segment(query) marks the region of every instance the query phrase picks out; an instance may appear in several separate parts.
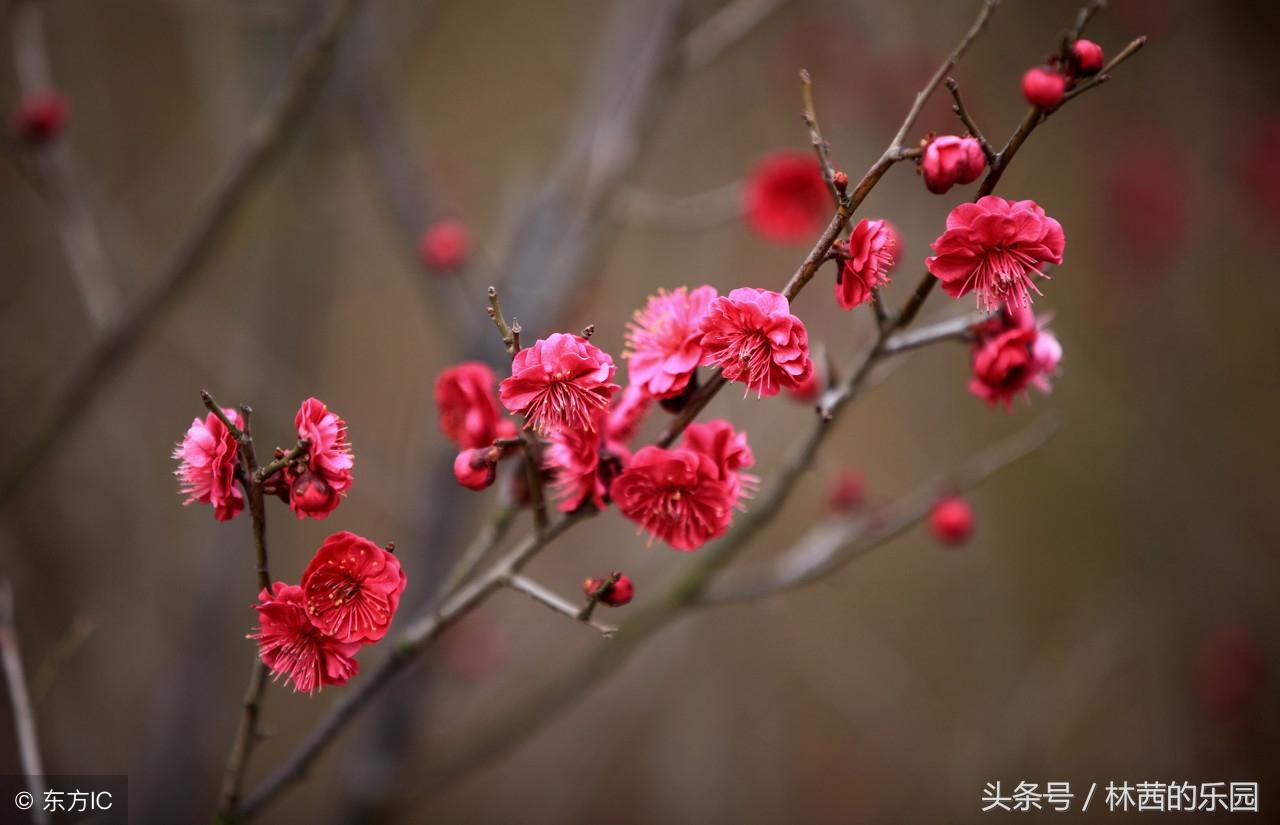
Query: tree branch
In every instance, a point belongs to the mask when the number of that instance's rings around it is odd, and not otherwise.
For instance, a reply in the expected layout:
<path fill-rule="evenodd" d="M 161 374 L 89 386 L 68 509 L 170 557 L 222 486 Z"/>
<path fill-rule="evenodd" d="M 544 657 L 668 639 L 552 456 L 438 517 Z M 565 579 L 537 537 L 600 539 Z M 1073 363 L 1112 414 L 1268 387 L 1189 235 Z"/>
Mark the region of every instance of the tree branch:
<path fill-rule="evenodd" d="M 28 692 L 14 617 L 14 600 L 11 582 L 0 579 L 0 652 L 12 711 L 21 767 L 26 780 L 27 791 L 34 797 L 35 803 L 32 807 L 32 820 L 38 825 L 44 825 L 50 821 L 42 803 L 44 794 L 44 773 L 34 713 Z"/>
<path fill-rule="evenodd" d="M 63 139 L 54 144 L 43 146 L 28 155 L 26 168 L 33 172 L 32 181 L 47 198 L 54 214 L 66 258 L 88 315 L 96 328 L 104 328 L 120 313 L 120 291 L 112 276 L 108 254 L 87 196 L 83 189 L 69 148 Z M 24 97 L 55 89 L 47 48 L 44 23 L 44 3 L 40 0 L 17 0 L 10 11 L 12 22 L 13 53 L 19 90 Z"/>
<path fill-rule="evenodd" d="M 520 574 L 513 574 L 504 579 L 503 584 L 511 589 L 524 594 L 548 607 L 554 611 L 591 627 L 607 638 L 611 637 L 618 631 L 615 626 L 604 624 L 590 618 L 581 618 L 579 606 L 570 602 L 532 579 Z"/>
<path fill-rule="evenodd" d="M 947 77 L 945 83 L 953 99 L 953 110 L 961 121 L 970 135 L 977 139 L 988 164 L 994 163 L 996 159 L 996 154 L 972 117 L 964 103 L 960 93 L 958 81 L 951 77 Z"/>

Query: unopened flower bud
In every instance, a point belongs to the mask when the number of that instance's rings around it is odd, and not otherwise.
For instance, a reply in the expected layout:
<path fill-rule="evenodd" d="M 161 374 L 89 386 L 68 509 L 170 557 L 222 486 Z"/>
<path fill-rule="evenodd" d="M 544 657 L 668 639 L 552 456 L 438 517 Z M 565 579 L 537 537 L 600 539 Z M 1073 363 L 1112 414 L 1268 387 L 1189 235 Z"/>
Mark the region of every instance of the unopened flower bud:
<path fill-rule="evenodd" d="M 865 496 L 866 482 L 862 473 L 852 467 L 843 467 L 830 483 L 827 495 L 827 508 L 829 513 L 836 514 L 844 513 L 856 509 L 863 503 Z"/>
<path fill-rule="evenodd" d="M 1041 110 L 1049 110 L 1061 103 L 1066 89 L 1066 79 L 1060 72 L 1043 66 L 1038 66 L 1027 70 L 1022 79 L 1022 91 L 1025 98 L 1030 104 Z"/>
<path fill-rule="evenodd" d="M 496 474 L 496 463 L 493 458 L 491 448 L 481 448 L 463 450 L 458 454 L 453 466 L 455 477 L 461 485 L 473 490 L 482 490 L 493 484 Z"/>
<path fill-rule="evenodd" d="M 423 264 L 430 269 L 449 271 L 456 270 L 465 264 L 470 248 L 470 235 L 464 223 L 456 219 L 444 219 L 433 224 L 426 229 L 421 239 L 419 251 Z"/>
<path fill-rule="evenodd" d="M 612 607 L 619 607 L 628 604 L 634 596 L 634 586 L 629 577 L 623 574 L 618 576 L 617 580 L 599 597 L 599 603 Z M 583 592 L 590 599 L 602 585 L 607 583 L 608 579 L 587 578 L 583 584 Z"/>
<path fill-rule="evenodd" d="M 957 183 L 966 184 L 973 182 L 980 176 L 987 162 L 980 143 L 976 138 L 944 135 L 935 138 L 926 146 L 920 162 L 920 167 L 927 189 L 936 194 L 944 193 Z"/>
<path fill-rule="evenodd" d="M 58 138 L 65 130 L 70 113 L 70 106 L 65 96 L 54 90 L 29 93 L 20 103 L 16 120 L 16 130 L 19 138 L 28 144 L 34 146 L 44 145 Z"/>
<path fill-rule="evenodd" d="M 848 185 L 849 179 L 847 173 L 841 170 L 837 170 L 833 176 L 833 183 L 838 192 L 845 193 Z"/>
<path fill-rule="evenodd" d="M 289 503 L 292 510 L 299 519 L 309 517 L 317 519 L 323 519 L 336 508 L 340 500 L 340 494 L 321 474 L 313 472 L 304 466 L 303 470 L 292 479 L 289 488 Z"/>
<path fill-rule="evenodd" d="M 1081 76 L 1089 76 L 1097 73 L 1102 69 L 1104 62 L 1104 52 L 1100 45 L 1092 41 L 1084 39 L 1078 39 L 1071 45 L 1071 54 L 1074 70 Z"/>
<path fill-rule="evenodd" d="M 938 541 L 947 546 L 957 546 L 966 542 L 972 536 L 974 529 L 974 516 L 971 508 L 965 500 L 955 495 L 941 500 L 935 505 L 930 515 L 929 522 L 930 531 Z"/>

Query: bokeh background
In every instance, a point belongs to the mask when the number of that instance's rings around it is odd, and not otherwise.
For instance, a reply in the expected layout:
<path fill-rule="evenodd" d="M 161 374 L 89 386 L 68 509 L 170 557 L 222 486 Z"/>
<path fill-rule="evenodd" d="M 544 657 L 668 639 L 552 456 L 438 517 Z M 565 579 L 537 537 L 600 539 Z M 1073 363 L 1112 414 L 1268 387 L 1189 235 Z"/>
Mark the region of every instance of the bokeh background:
<path fill-rule="evenodd" d="M 843 465 L 865 473 L 872 503 L 887 501 L 1050 409 L 1064 422 L 1051 444 L 972 493 L 978 535 L 961 551 L 943 551 L 919 528 L 814 586 L 769 600 L 699 612 L 672 625 L 563 713 L 461 775 L 436 770 L 471 732 L 606 642 L 519 596 L 503 592 L 446 634 L 432 654 L 371 708 L 267 818 L 279 822 L 957 822 L 978 820 L 984 783 L 1259 780 L 1265 812 L 1280 779 L 1276 439 L 1280 104 L 1274 4 L 1114 1 L 1089 30 L 1110 53 L 1144 32 L 1152 41 L 1110 84 L 1070 105 L 1034 135 L 1000 184 L 1001 195 L 1036 199 L 1065 226 L 1068 252 L 1041 302 L 1067 352 L 1054 392 L 1005 414 L 969 396 L 966 351 L 946 345 L 915 354 L 846 416 L 780 519 L 757 537 L 745 560 L 769 557 L 822 515 L 822 492 Z M 168 451 L 200 409 L 199 389 L 254 406 L 259 440 L 285 443 L 298 402 L 314 393 L 347 418 L 357 457 L 355 489 L 328 522 L 298 522 L 277 505 L 269 528 L 275 577 L 295 580 L 321 539 L 338 528 L 397 543 L 412 585 L 401 616 L 413 615 L 493 500 L 455 487 L 431 399 L 434 375 L 462 357 L 503 358 L 482 311 L 484 285 L 496 278 L 530 336 L 595 323 L 598 344 L 617 355 L 630 313 L 658 286 L 781 286 L 806 249 L 763 244 L 736 214 L 736 186 L 764 154 L 808 145 L 799 117 L 798 68 L 813 71 L 820 117 L 838 163 L 856 177 L 886 145 L 919 86 L 973 18 L 976 2 L 735 2 L 751 24 L 724 44 L 689 37 L 723 8 L 714 0 L 479 2 L 366 2 L 339 44 L 333 71 L 184 290 L 61 444 L 46 452 L 0 515 L 0 566 L 15 587 L 19 626 L 49 772 L 129 774 L 134 822 L 199 822 L 210 815 L 250 660 L 255 588 L 247 517 L 219 525 L 204 507 L 181 508 Z M 62 153 L 105 244 L 111 288 L 123 306 L 141 294 L 207 198 L 324 2 L 55 0 L 42 4 L 51 71 L 74 105 Z M 2 454 L 16 456 L 52 394 L 97 336 L 57 233 L 58 207 L 23 174 L 19 146 L 0 169 Z M 1053 48 L 1077 4 L 1007 0 L 956 73 L 983 130 L 1000 141 L 1024 112 L 1017 78 Z M 535 578 L 572 595 L 584 576 L 625 568 L 642 603 L 691 564 L 609 513 L 572 532 L 531 566 Z M 931 196 L 906 164 L 891 171 L 862 211 L 897 223 L 906 245 L 890 301 L 905 297 L 949 208 L 969 193 Z M 813 413 L 803 405 L 724 392 L 710 410 L 748 429 L 764 480 Z M 272 686 L 252 777 L 263 777 L 346 687 L 309 698 Z M 871 336 L 869 318 L 833 306 L 827 269 L 793 306 L 840 362 L 849 362 Z M 474 265 L 458 277 L 425 272 L 416 258 L 417 233 L 433 219 L 460 217 L 475 238 Z M 915 131 L 958 131 L 944 94 L 936 94 Z M 0 37 L 7 110 L 17 101 L 14 42 Z M 18 771 L 11 718 L 0 714 L 0 768 Z M 935 294 L 926 318 L 968 309 Z M 366 670 L 387 651 L 364 652 Z"/>

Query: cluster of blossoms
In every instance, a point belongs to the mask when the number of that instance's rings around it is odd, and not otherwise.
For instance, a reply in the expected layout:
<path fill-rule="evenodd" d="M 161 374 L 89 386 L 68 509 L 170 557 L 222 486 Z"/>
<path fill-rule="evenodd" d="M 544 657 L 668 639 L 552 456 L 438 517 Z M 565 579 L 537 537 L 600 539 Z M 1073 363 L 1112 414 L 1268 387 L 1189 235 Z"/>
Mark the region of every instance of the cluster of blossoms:
<path fill-rule="evenodd" d="M 260 626 L 248 637 L 258 642 L 260 658 L 274 676 L 287 678 L 297 691 L 311 693 L 326 685 L 342 685 L 357 672 L 356 654 L 362 646 L 382 640 L 390 626 L 406 584 L 406 577 L 392 551 L 345 530 L 327 537 L 296 585 L 278 581 L 261 591 L 256 608 Z M 315 397 L 304 400 L 294 419 L 298 443 L 292 451 L 277 449 L 272 467 L 257 471 L 244 460 L 239 439 L 246 422 L 236 409 L 226 408 L 195 419 L 172 455 L 181 463 L 176 473 L 187 501 L 211 505 L 216 520 L 231 520 L 244 509 L 247 495 L 255 486 L 286 501 L 298 518 L 326 519 L 352 485 L 353 458 L 344 420 Z M 474 422 L 451 422 L 463 431 Z"/>
<path fill-rule="evenodd" d="M 352 485 L 353 458 L 344 420 L 313 396 L 304 401 L 295 417 L 295 428 L 300 441 L 305 440 L 307 446 L 283 468 L 280 478 L 272 477 L 264 489 L 286 502 L 298 518 L 324 519 L 335 509 Z M 187 498 L 185 504 L 196 502 L 213 506 L 216 520 L 229 520 L 241 512 L 246 504 L 242 487 L 246 481 L 237 438 L 220 417 L 211 412 L 203 419 L 195 418 L 183 439 L 173 451 L 173 458 L 181 463 L 175 473 Z M 223 409 L 224 416 L 238 428 L 244 425 L 238 410 Z M 284 455 L 284 450 L 277 450 L 277 458 Z"/>
<path fill-rule="evenodd" d="M 1022 92 L 1027 102 L 1041 110 L 1051 110 L 1062 102 L 1066 94 L 1080 79 L 1096 75 L 1103 67 L 1105 60 L 1103 49 L 1097 43 L 1084 39 L 1075 39 L 1064 55 L 1054 55 L 1045 65 L 1032 67 L 1024 73 L 1021 83 Z"/>
<path fill-rule="evenodd" d="M 381 640 L 388 631 L 406 584 L 406 577 L 395 554 L 360 536 L 344 531 L 329 536 L 309 563 L 298 586 L 276 581 L 270 589 L 261 590 L 257 606 L 260 627 L 248 637 L 257 641 L 261 659 L 275 677 L 289 679 L 295 690 L 309 694 L 327 685 L 341 685 L 358 672 L 357 652 L 364 646 Z"/>
<path fill-rule="evenodd" d="M 500 460 L 518 453 L 536 459 L 562 511 L 603 510 L 612 504 L 643 531 L 679 551 L 693 551 L 724 533 L 756 481 L 744 472 L 755 462 L 745 435 L 725 420 L 685 424 L 682 435 L 636 449 L 630 444 L 642 419 L 654 405 L 678 414 L 700 390 L 699 369 L 712 367 L 720 379 L 741 384 L 761 398 L 784 392 L 798 401 L 813 402 L 825 381 L 810 356 L 808 330 L 783 294 L 762 288 L 737 288 L 722 296 L 710 285 L 658 290 L 634 315 L 626 334 L 627 385 L 617 385 L 615 360 L 583 336 L 558 332 L 514 353 L 509 377 L 499 379 L 486 365 L 471 362 L 446 369 L 435 384 L 441 430 L 461 448 L 453 468 L 459 484 L 478 490 L 493 485 Z M 972 294 L 988 319 L 972 327 L 971 392 L 988 403 L 1008 406 L 1031 386 L 1046 392 L 1063 354 L 1060 344 L 1029 309 L 1049 266 L 1062 264 L 1066 238 L 1060 224 L 1035 202 L 986 195 L 954 207 L 923 265 L 954 299 Z M 782 243 L 811 238 L 829 221 L 832 195 L 843 196 L 848 177 L 836 171 L 828 182 L 814 156 L 780 151 L 760 161 L 745 184 L 741 211 L 748 227 L 765 242 Z M 882 218 L 863 218 L 831 245 L 828 259 L 836 261 L 834 301 L 846 311 L 874 301 L 903 256 L 903 241 L 893 224 Z M 917 166 L 927 189 L 937 195 L 977 181 L 987 169 L 991 151 L 975 135 L 930 135 L 921 142 Z M 1056 100 L 1039 90 L 1039 75 L 1024 83 L 1029 99 L 1044 110 L 1056 107 L 1067 89 L 1100 69 L 1104 58 L 1097 44 L 1078 39 L 1045 70 L 1061 81 Z M 972 513 L 964 500 L 952 497 L 939 503 L 931 519 L 934 535 L 947 544 L 963 543 L 972 531 Z M 862 500 L 861 477 L 848 476 L 830 500 L 833 513 L 853 510 Z"/>

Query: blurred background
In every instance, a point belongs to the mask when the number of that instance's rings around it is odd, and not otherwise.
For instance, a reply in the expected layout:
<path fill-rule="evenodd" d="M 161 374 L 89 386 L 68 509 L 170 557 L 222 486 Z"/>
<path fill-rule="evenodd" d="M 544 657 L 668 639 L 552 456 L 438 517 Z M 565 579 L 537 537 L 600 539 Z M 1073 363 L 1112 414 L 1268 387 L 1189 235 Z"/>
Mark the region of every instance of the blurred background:
<path fill-rule="evenodd" d="M 863 472 L 871 504 L 888 501 L 1049 410 L 1064 426 L 1046 447 L 972 493 L 977 533 L 964 549 L 945 552 L 919 527 L 814 586 L 766 600 L 696 612 L 666 628 L 607 678 L 513 744 L 457 769 L 449 755 L 534 690 L 608 642 L 516 594 L 500 593 L 455 627 L 344 734 L 308 778 L 269 810 L 271 822 L 974 822 L 985 782 L 1258 781 L 1263 812 L 1280 786 L 1277 620 L 1280 524 L 1275 511 L 1280 284 L 1274 276 L 1280 215 L 1280 77 L 1272 57 L 1280 13 L 1270 2 L 1194 3 L 1114 0 L 1087 31 L 1111 54 L 1142 33 L 1148 49 L 1036 132 L 1001 182 L 1000 195 L 1035 199 L 1066 228 L 1066 261 L 1038 303 L 1067 352 L 1053 394 L 997 411 L 967 393 L 968 354 L 957 344 L 917 352 L 845 416 L 781 518 L 758 536 L 742 561 L 774 555 L 823 514 L 823 493 L 843 466 Z M 129 774 L 134 822 L 190 822 L 210 817 L 250 662 L 255 583 L 248 518 L 217 524 L 206 507 L 181 507 L 169 452 L 201 409 L 198 390 L 254 406 L 258 441 L 286 445 L 299 401 L 315 394 L 349 421 L 357 484 L 330 520 L 301 522 L 274 505 L 269 533 L 275 577 L 295 581 L 323 537 L 340 528 L 396 544 L 411 583 L 399 622 L 415 615 L 495 498 L 456 487 L 431 394 L 436 373 L 463 358 L 504 359 L 483 311 L 483 287 L 495 280 L 530 338 L 595 323 L 597 344 L 619 356 L 629 314 L 660 286 L 782 286 L 808 247 L 768 245 L 750 232 L 737 211 L 740 182 L 771 151 L 807 148 L 796 71 L 808 67 L 835 162 L 856 179 L 889 142 L 917 90 L 973 19 L 978 3 L 715 0 L 480 2 L 363 2 L 336 38 L 333 63 L 185 280 L 0 511 L 0 572 L 14 584 L 19 629 L 49 773 Z M 326 1 L 48 0 L 33 28 L 27 0 L 10 1 L 0 51 L 6 112 L 16 109 L 42 37 L 50 74 L 72 103 L 65 138 L 36 152 L 12 140 L 0 174 L 3 299 L 0 303 L 0 457 L 16 461 L 49 414 L 47 405 L 121 313 L 153 287 L 240 151 L 256 112 L 288 82 L 290 57 L 330 13 Z M 1019 76 L 1053 49 L 1079 4 L 1007 0 L 956 72 L 978 124 L 1000 143 L 1023 115 Z M 636 602 L 605 617 L 620 623 L 691 564 L 610 512 L 569 533 L 529 568 L 547 586 L 574 596 L 584 577 L 622 568 L 636 581 Z M 906 242 L 889 303 L 906 298 L 949 209 L 972 191 L 930 195 L 906 163 L 890 171 L 859 214 L 893 220 Z M 709 411 L 749 431 L 764 482 L 814 414 L 808 405 L 723 393 Z M 349 685 L 308 697 L 271 685 L 251 779 L 263 778 Z M 792 306 L 840 363 L 848 364 L 872 337 L 871 316 L 834 307 L 828 267 Z M 416 250 L 424 226 L 460 218 L 473 238 L 472 264 L 456 274 L 423 268 Z M 913 134 L 959 131 L 944 91 L 934 96 Z M 0 768 L 18 772 L 12 718 L 0 713 Z M 927 320 L 970 309 L 937 292 L 923 311 Z M 388 650 L 361 654 L 367 672 Z"/>

